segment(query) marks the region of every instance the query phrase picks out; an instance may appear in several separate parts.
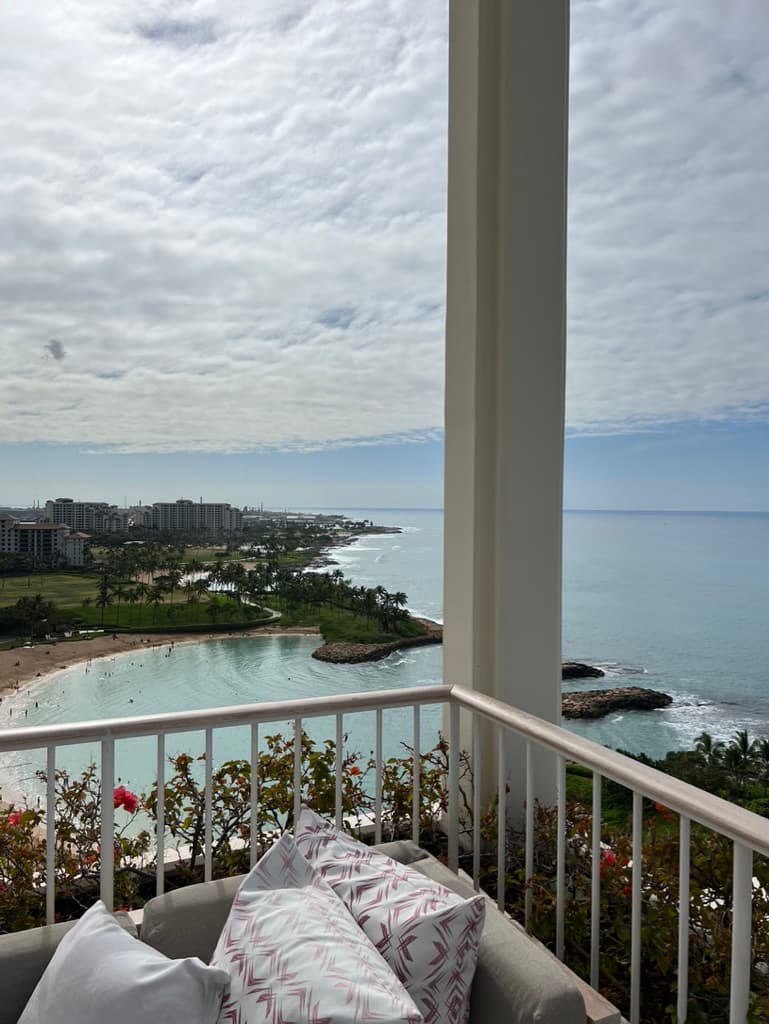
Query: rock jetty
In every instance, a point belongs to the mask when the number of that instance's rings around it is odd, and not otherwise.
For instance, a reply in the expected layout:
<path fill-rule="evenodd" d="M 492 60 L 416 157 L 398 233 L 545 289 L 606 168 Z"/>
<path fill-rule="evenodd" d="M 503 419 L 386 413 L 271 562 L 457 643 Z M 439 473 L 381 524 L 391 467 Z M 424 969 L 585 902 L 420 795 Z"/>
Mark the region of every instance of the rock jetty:
<path fill-rule="evenodd" d="M 620 710 L 652 710 L 670 706 L 674 699 L 666 693 L 639 687 L 628 687 L 605 690 L 593 690 L 581 692 L 571 692 L 562 694 L 562 712 L 564 717 L 570 719 L 584 718 L 595 719 Z"/>
<path fill-rule="evenodd" d="M 568 661 L 562 663 L 562 679 L 601 678 L 605 676 L 605 672 L 599 668 L 579 662 Z"/>
<path fill-rule="evenodd" d="M 416 620 L 426 627 L 426 632 L 419 636 L 399 638 L 382 644 L 368 644 L 342 641 L 324 644 L 312 653 L 312 657 L 318 660 L 339 664 L 355 664 L 380 660 L 397 651 L 408 648 L 442 643 L 444 629 L 441 625 L 430 620 L 420 618 Z"/>

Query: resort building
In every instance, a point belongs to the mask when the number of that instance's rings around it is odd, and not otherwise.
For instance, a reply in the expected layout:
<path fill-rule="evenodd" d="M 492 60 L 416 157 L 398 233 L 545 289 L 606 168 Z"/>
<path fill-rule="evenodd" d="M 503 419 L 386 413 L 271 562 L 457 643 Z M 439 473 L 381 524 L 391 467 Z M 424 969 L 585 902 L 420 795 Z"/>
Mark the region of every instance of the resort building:
<path fill-rule="evenodd" d="M 67 524 L 46 522 L 25 522 L 12 515 L 2 514 L 0 518 L 0 554 L 26 554 L 49 563 L 57 562 L 76 567 L 83 565 L 88 535 L 77 531 L 71 531 Z"/>
<path fill-rule="evenodd" d="M 104 502 L 80 502 L 67 497 L 46 501 L 45 510 L 45 520 L 52 523 L 67 525 L 71 530 L 83 530 L 97 533 L 126 531 L 128 527 L 128 514 L 114 506 Z"/>
<path fill-rule="evenodd" d="M 148 529 L 165 530 L 198 530 L 210 532 L 230 532 L 242 530 L 243 524 L 242 512 L 228 503 L 214 503 L 194 502 L 189 499 L 180 499 L 174 502 L 157 502 L 134 511 L 133 520 L 135 526 Z"/>

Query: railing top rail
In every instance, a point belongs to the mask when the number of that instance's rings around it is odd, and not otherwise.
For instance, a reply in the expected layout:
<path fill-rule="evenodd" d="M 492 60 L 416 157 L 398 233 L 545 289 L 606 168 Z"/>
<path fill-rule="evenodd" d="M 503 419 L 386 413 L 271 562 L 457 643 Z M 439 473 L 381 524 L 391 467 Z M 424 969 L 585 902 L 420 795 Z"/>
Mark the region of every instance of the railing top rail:
<path fill-rule="evenodd" d="M 459 686 L 452 686 L 450 698 L 463 707 L 510 728 L 517 733 L 654 800 L 769 857 L 769 822 L 766 818 L 591 741 L 573 734 L 559 726 L 512 707 L 498 700 Z"/>
<path fill-rule="evenodd" d="M 300 718 L 310 718 L 384 708 L 442 703 L 448 700 L 452 688 L 442 685 L 426 686 L 270 702 L 140 716 L 45 726 L 14 728 L 0 731 L 0 752 L 68 745 L 105 739 L 124 739 L 163 733 L 174 733 Z"/>

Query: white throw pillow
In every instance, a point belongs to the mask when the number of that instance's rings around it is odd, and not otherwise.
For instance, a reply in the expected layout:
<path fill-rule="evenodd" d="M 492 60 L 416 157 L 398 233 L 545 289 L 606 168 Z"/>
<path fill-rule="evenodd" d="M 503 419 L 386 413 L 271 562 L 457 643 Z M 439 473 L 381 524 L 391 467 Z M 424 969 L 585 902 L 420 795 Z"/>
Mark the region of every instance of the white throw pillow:
<path fill-rule="evenodd" d="M 468 1017 L 470 992 L 477 962 L 478 947 L 485 919 L 485 902 L 482 896 L 466 900 L 408 867 L 364 845 L 305 808 L 301 814 L 295 830 L 296 845 L 343 901 L 357 922 L 391 967 L 413 999 L 428 1024 L 464 1024 Z"/>
<path fill-rule="evenodd" d="M 89 909 L 62 939 L 17 1024 L 144 1024 L 215 1024 L 229 978 L 225 971 L 209 967 L 197 958 L 171 960 L 126 932 L 99 901 Z"/>
<path fill-rule="evenodd" d="M 226 969 L 231 977 L 230 990 L 222 1006 L 219 1024 L 307 1024 L 332 1021 L 336 1024 L 376 1021 L 385 1024 L 421 1024 L 422 1018 L 408 994 L 350 916 L 343 904 L 302 856 L 287 833 L 262 858 L 241 885 L 212 959 L 212 964 Z"/>

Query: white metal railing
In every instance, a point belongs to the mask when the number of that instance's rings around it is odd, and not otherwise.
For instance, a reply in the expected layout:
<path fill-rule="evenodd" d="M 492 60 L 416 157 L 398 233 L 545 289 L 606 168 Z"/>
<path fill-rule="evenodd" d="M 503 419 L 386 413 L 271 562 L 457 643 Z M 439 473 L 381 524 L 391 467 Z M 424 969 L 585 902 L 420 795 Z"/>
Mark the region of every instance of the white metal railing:
<path fill-rule="evenodd" d="M 634 1024 L 640 1021 L 643 797 L 663 804 L 680 815 L 679 893 L 689 893 L 690 824 L 693 820 L 731 839 L 734 848 L 733 879 L 730 1022 L 743 1024 L 749 1008 L 751 952 L 752 867 L 754 852 L 769 857 L 769 823 L 762 817 L 494 699 L 460 687 L 432 686 L 266 703 L 44 727 L 21 728 L 0 732 L 0 754 L 40 748 L 46 751 L 47 790 L 46 795 L 47 879 L 54 879 L 54 783 L 57 748 L 90 741 L 101 745 L 101 850 L 112 850 L 115 837 L 113 792 L 116 741 L 143 736 L 157 737 L 157 893 L 164 892 L 164 796 L 167 736 L 199 729 L 205 734 L 204 878 L 212 879 L 212 808 L 213 736 L 215 729 L 249 725 L 251 765 L 258 763 L 260 724 L 292 720 L 294 735 L 294 815 L 300 814 L 302 734 L 304 720 L 335 715 L 336 749 L 335 819 L 341 825 L 344 715 L 369 711 L 375 715 L 375 839 L 382 841 L 383 710 L 393 708 L 413 707 L 412 742 L 415 754 L 420 750 L 420 707 L 438 704 L 448 708 L 448 864 L 456 872 L 459 862 L 460 806 L 460 726 L 462 713 L 472 715 L 473 792 L 470 796 L 475 822 L 479 821 L 482 803 L 480 762 L 483 754 L 481 722 L 492 723 L 497 732 L 498 904 L 505 907 L 506 738 L 511 732 L 521 738 L 526 750 L 525 875 L 532 878 L 534 861 L 534 750 L 541 747 L 554 753 L 557 765 L 556 954 L 563 958 L 564 942 L 566 803 L 565 770 L 567 759 L 589 768 L 593 774 L 593 826 L 591 844 L 590 984 L 599 988 L 601 852 L 601 780 L 610 778 L 633 792 L 631 887 L 630 1020 Z M 689 951 L 689 900 L 679 899 L 677 1018 L 682 1023 L 686 1018 Z M 412 779 L 413 839 L 419 841 L 420 760 L 415 755 Z M 249 811 L 252 836 L 256 836 L 260 780 L 252 770 Z M 479 886 L 481 855 L 480 828 L 473 829 L 472 868 L 474 885 Z M 100 896 L 109 907 L 113 904 L 113 871 L 101 871 Z M 55 893 L 53 883 L 46 890 L 47 919 L 53 922 Z M 531 892 L 525 892 L 525 917 L 531 914 Z M 251 862 L 256 858 L 256 842 L 251 843 Z"/>

